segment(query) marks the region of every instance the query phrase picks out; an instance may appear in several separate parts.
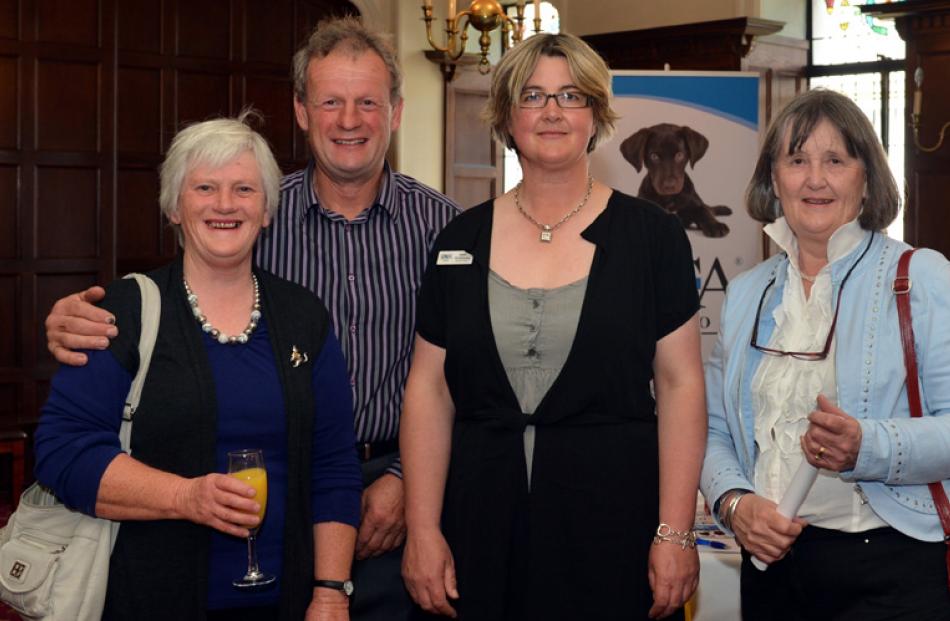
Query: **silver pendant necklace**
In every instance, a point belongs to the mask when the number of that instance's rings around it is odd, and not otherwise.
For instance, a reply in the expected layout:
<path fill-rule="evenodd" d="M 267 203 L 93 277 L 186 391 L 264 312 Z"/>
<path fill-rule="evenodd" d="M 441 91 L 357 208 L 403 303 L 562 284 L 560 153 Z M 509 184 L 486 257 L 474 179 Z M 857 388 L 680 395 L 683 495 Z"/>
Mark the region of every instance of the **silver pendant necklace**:
<path fill-rule="evenodd" d="M 514 199 L 516 207 L 524 217 L 537 227 L 540 231 L 539 241 L 545 243 L 550 243 L 552 240 L 553 232 L 583 208 L 591 197 L 593 181 L 592 176 L 589 175 L 585 195 L 579 204 L 553 225 L 543 224 L 539 222 L 528 213 L 524 209 L 520 202 L 520 192 L 523 182 L 519 182 L 514 191 Z"/>

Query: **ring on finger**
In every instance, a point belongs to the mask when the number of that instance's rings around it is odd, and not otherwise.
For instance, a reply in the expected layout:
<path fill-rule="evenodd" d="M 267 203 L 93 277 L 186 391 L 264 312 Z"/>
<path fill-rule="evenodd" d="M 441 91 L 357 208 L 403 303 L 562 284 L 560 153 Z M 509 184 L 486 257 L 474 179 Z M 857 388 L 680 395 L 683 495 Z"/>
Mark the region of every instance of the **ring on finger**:
<path fill-rule="evenodd" d="M 819 460 L 823 459 L 823 454 L 824 454 L 826 450 L 824 446 L 819 446 L 819 448 L 816 454 L 815 455 L 815 460 Z"/>

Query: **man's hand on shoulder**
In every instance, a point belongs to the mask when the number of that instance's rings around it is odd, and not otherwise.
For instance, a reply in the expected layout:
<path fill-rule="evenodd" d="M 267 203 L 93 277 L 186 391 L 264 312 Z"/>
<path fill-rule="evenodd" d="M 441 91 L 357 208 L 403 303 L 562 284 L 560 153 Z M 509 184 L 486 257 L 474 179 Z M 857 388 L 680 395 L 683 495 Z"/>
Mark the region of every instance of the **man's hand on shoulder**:
<path fill-rule="evenodd" d="M 102 287 L 94 286 L 82 292 L 69 295 L 57 301 L 46 319 L 45 324 L 49 350 L 58 362 L 73 366 L 81 366 L 87 363 L 86 355 L 73 350 L 88 349 L 103 350 L 109 347 L 109 340 L 118 334 L 114 317 L 106 310 L 97 307 L 93 304 L 103 299 L 105 292 Z"/>
<path fill-rule="evenodd" d="M 373 556 L 377 556 L 396 548 L 404 542 L 406 530 L 405 523 L 404 488 L 402 479 L 390 473 L 383 475 L 365 489 L 363 493 L 361 510 L 362 516 L 357 539 L 356 558 L 362 560 Z"/>

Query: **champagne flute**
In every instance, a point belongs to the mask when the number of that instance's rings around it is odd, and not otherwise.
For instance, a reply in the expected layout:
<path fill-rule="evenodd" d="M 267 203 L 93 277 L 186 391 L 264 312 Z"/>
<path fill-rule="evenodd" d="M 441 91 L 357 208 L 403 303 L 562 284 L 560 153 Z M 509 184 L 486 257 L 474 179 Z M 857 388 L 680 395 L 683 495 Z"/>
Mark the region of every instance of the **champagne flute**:
<path fill-rule="evenodd" d="M 256 491 L 255 499 L 260 505 L 258 516 L 262 522 L 264 517 L 267 503 L 267 478 L 261 449 L 243 449 L 228 452 L 228 474 L 233 477 L 253 487 Z M 257 556 L 256 545 L 256 538 L 261 522 L 257 526 L 249 529 L 248 544 L 248 565 L 246 574 L 242 577 L 231 582 L 235 587 L 242 588 L 255 587 L 270 584 L 277 578 L 273 575 L 264 573 L 260 570 Z"/>

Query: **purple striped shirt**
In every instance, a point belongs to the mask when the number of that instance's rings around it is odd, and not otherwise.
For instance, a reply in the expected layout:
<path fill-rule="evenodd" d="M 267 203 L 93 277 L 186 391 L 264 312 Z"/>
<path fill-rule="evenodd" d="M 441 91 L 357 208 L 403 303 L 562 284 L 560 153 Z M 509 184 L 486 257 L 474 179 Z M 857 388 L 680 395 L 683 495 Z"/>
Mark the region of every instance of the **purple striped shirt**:
<path fill-rule="evenodd" d="M 268 228 L 262 231 L 255 251 L 258 266 L 314 291 L 328 308 L 345 357 L 354 397 L 356 436 L 361 443 L 397 439 L 406 376 L 409 369 L 415 326 L 416 295 L 425 269 L 428 251 L 440 231 L 461 209 L 450 199 L 413 179 L 385 168 L 380 192 L 374 205 L 351 221 L 320 206 L 312 184 L 314 163 L 282 179 L 279 210 Z M 398 472 L 398 460 L 391 471 Z"/>

